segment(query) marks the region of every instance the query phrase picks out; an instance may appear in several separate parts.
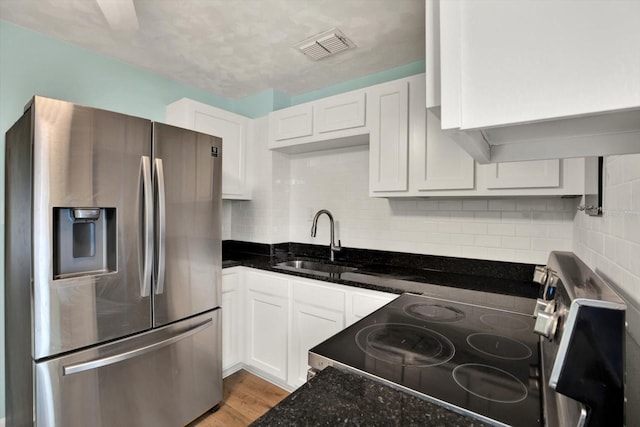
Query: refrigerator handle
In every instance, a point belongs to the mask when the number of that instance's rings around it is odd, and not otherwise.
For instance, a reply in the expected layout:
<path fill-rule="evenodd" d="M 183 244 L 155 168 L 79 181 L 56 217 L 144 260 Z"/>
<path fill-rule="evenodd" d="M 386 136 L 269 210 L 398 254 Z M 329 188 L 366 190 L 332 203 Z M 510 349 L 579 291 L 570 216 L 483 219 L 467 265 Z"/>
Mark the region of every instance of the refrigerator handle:
<path fill-rule="evenodd" d="M 158 257 L 156 277 L 156 285 L 155 294 L 162 294 L 164 291 L 165 267 L 166 267 L 165 256 L 166 224 L 166 206 L 165 187 L 163 165 L 162 159 L 156 158 L 155 161 L 155 167 L 157 191 L 158 215 L 158 243 L 157 245 Z"/>
<path fill-rule="evenodd" d="M 202 322 L 179 334 L 155 343 L 114 355 L 66 366 L 63 367 L 63 375 L 66 376 L 104 367 L 140 356 L 167 346 L 197 333 L 213 325 L 212 319 L 210 318 Z"/>
<path fill-rule="evenodd" d="M 144 264 L 141 276 L 141 296 L 146 297 L 150 295 L 153 256 L 152 252 L 153 242 L 153 212 L 151 170 L 150 156 L 141 156 L 141 169 L 143 181 L 142 189 L 144 204 L 144 229 L 143 233 L 144 260 Z"/>

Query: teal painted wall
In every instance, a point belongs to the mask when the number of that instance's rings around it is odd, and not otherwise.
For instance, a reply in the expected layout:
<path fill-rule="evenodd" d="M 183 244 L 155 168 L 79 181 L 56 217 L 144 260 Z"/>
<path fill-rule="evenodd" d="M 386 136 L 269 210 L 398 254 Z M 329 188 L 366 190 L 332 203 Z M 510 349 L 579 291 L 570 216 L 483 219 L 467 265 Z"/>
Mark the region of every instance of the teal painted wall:
<path fill-rule="evenodd" d="M 421 60 L 398 67 L 380 72 L 364 76 L 360 78 L 347 81 L 331 86 L 290 97 L 290 106 L 300 104 L 338 94 L 402 78 L 425 72 L 425 61 Z"/>
<path fill-rule="evenodd" d="M 252 118 L 261 117 L 273 111 L 328 96 L 424 72 L 424 60 L 303 94 L 292 96 L 271 89 L 249 96 L 233 100 L 217 96 L 95 53 L 0 20 L 0 281 L 1 285 L 0 300 L 0 419 L 5 416 L 4 355 L 4 134 L 21 115 L 24 105 L 36 94 L 164 122 L 166 105 L 182 98 L 186 97 Z"/>

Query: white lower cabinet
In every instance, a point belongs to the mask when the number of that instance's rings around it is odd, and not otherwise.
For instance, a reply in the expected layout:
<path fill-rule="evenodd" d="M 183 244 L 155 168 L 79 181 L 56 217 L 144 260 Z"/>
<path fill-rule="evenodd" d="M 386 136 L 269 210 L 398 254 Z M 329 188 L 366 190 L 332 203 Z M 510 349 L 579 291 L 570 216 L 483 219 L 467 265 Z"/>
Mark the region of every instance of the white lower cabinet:
<path fill-rule="evenodd" d="M 246 345 L 246 363 L 274 378 L 283 381 L 287 381 L 287 358 L 289 303 L 289 282 L 288 278 L 277 275 L 253 271 L 247 271 L 245 277 L 247 293 L 246 308 L 247 312 Z"/>
<path fill-rule="evenodd" d="M 359 289 L 350 292 L 347 298 L 347 303 L 346 318 L 347 322 L 346 326 L 349 326 L 364 317 L 368 315 L 395 299 L 399 295 L 363 289 Z"/>
<path fill-rule="evenodd" d="M 229 349 L 223 348 L 223 366 L 244 367 L 272 382 L 291 391 L 305 383 L 308 367 L 308 351 L 321 342 L 339 332 L 348 325 L 369 314 L 397 297 L 397 295 L 276 273 L 242 267 L 230 269 L 241 274 L 234 278 L 224 270 L 223 278 L 223 317 L 225 304 L 230 308 L 232 295 L 228 291 L 233 283 L 238 283 L 238 295 L 243 295 L 241 307 L 223 318 L 223 346 L 233 346 L 234 342 L 230 335 L 236 333 L 237 328 L 241 329 L 240 335 L 244 337 L 244 346 Z M 243 353 L 240 364 L 229 364 L 234 359 L 231 355 L 238 348 Z"/>
<path fill-rule="evenodd" d="M 241 278 L 241 271 L 237 268 L 229 268 L 222 271 L 222 300 L 221 304 L 222 310 L 222 368 L 225 373 L 233 372 L 238 365 L 242 362 L 243 314 L 243 296 Z"/>
<path fill-rule="evenodd" d="M 288 383 L 294 387 L 298 387 L 306 382 L 308 366 L 308 351 L 315 346 L 345 328 L 345 292 L 341 290 L 310 281 L 292 280 L 293 295 L 290 356 Z"/>

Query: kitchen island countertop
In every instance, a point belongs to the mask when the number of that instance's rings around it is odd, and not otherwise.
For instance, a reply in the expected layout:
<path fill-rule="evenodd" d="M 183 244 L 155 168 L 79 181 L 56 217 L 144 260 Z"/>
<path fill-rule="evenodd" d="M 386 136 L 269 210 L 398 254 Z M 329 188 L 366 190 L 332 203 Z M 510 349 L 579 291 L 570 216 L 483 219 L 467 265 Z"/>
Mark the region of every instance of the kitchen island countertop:
<path fill-rule="evenodd" d="M 407 426 L 441 427 L 448 426 L 482 427 L 488 425 L 475 419 L 457 413 L 409 394 L 360 376 L 344 372 L 331 367 L 327 367 L 260 418 L 253 423 L 251 427 L 274 426 Z"/>

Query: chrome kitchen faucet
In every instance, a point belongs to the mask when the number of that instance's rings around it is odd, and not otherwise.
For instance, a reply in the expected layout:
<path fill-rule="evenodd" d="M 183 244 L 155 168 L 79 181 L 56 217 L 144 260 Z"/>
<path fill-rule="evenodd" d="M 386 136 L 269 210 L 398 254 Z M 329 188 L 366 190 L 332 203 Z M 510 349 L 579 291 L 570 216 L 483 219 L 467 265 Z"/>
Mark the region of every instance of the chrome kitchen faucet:
<path fill-rule="evenodd" d="M 335 225 L 333 217 L 331 213 L 327 209 L 322 209 L 315 214 L 311 230 L 311 237 L 316 237 L 317 227 L 317 222 L 320 215 L 325 214 L 329 217 L 330 223 L 330 261 L 334 262 L 334 254 L 342 249 L 340 245 L 340 240 L 338 240 L 338 246 L 335 245 Z"/>

